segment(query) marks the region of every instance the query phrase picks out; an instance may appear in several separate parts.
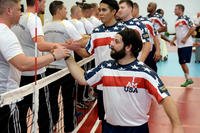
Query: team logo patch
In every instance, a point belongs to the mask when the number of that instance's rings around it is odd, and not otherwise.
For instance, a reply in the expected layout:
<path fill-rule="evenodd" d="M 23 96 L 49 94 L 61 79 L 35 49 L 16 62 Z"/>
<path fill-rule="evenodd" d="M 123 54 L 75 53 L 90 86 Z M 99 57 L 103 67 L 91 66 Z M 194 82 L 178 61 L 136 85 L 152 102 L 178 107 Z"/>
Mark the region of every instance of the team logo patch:
<path fill-rule="evenodd" d="M 135 83 L 134 79 L 135 81 L 135 78 L 133 78 L 132 82 L 128 82 L 126 86 L 125 85 L 124 90 L 125 92 L 134 93 L 138 93 L 138 91 L 137 87 L 138 83 Z"/>

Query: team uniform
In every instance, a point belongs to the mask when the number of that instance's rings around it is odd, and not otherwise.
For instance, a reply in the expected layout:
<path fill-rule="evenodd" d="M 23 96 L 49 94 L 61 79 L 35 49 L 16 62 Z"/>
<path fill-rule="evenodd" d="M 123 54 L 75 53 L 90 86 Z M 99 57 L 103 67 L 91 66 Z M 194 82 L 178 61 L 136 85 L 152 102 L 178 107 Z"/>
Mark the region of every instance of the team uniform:
<path fill-rule="evenodd" d="M 58 121 L 59 117 L 58 96 L 59 91 L 61 86 L 62 97 L 63 101 L 64 126 L 64 130 L 65 132 L 69 132 L 73 131 L 74 127 L 74 114 L 73 95 L 73 91 L 75 87 L 75 82 L 73 78 L 70 74 L 69 74 L 50 84 L 49 85 L 49 90 L 51 109 L 53 121 L 53 124 L 56 125 Z M 62 20 L 64 21 L 53 21 L 48 23 L 44 25 L 44 36 L 46 41 L 58 43 L 63 43 L 67 40 L 70 39 L 76 40 L 80 40 L 82 37 L 78 31 L 76 29 L 72 23 L 67 20 Z M 65 62 L 63 58 L 62 60 L 56 61 L 50 64 L 47 68 L 46 75 L 50 75 L 62 69 L 67 67 Z"/>
<path fill-rule="evenodd" d="M 86 46 L 86 50 L 90 55 L 94 54 L 95 62 L 95 66 L 99 65 L 103 61 L 111 59 L 110 54 L 111 51 L 110 46 L 111 41 L 113 40 L 116 34 L 117 33 L 125 28 L 125 27 L 122 23 L 118 22 L 112 26 L 107 27 L 103 24 L 93 30 L 93 32 L 91 35 L 90 39 L 87 44 Z M 104 120 L 104 115 L 103 98 L 102 91 L 98 91 L 98 98 L 97 102 L 98 106 L 98 115 L 100 120 Z M 97 88 L 101 90 L 102 88 L 101 86 L 97 86 Z"/>
<path fill-rule="evenodd" d="M 177 18 L 175 25 L 176 36 L 176 40 L 178 48 L 179 63 L 182 64 L 189 63 L 191 59 L 192 49 L 193 44 L 193 40 L 191 36 L 188 38 L 185 44 L 184 44 L 180 41 L 185 37 L 188 32 L 190 28 L 194 26 L 193 23 L 190 18 L 185 15 L 183 16 L 181 16 Z"/>
<path fill-rule="evenodd" d="M 114 133 L 115 131 L 121 127 L 125 130 L 123 131 L 126 132 L 125 128 L 126 129 L 132 128 L 131 131 L 134 131 L 134 128 L 139 127 L 137 126 L 145 125 L 145 131 L 149 117 L 148 114 L 150 108 L 152 95 L 153 95 L 159 104 L 165 97 L 169 96 L 169 92 L 165 89 L 164 85 L 156 73 L 147 67 L 144 63 L 137 60 L 125 65 L 121 65 L 117 63 L 117 62 L 113 60 L 109 60 L 104 62 L 100 64 L 95 68 L 85 72 L 85 78 L 88 84 L 94 87 L 98 85 L 102 85 L 103 91 L 103 96 L 105 111 L 105 119 L 108 125 L 106 130 L 110 131 L 109 125 L 111 126 Z"/>
<path fill-rule="evenodd" d="M 18 55 L 23 53 L 21 46 L 17 38 L 14 33 L 10 30 L 8 26 L 2 23 L 0 25 L 0 35 L 1 33 L 0 40 L 0 69 L 1 67 L 0 76 L 0 94 L 16 89 L 19 87 L 20 80 L 21 76 L 21 72 L 11 64 L 10 65 L 9 60 Z M 12 106 L 8 105 L 4 105 L 6 106 L 0 107 L 0 118 L 1 132 L 4 133 L 8 132 L 8 124 L 9 126 L 9 130 L 10 132 L 14 132 L 13 129 L 12 117 L 13 118 L 15 119 L 15 115 L 11 117 L 11 113 L 14 114 L 16 110 L 9 108 Z M 17 130 L 17 127 L 14 128 Z M 10 124 L 8 123 L 11 122 Z M 9 36 L 9 40 L 8 38 Z M 12 113 L 11 111 L 12 109 Z"/>
<path fill-rule="evenodd" d="M 12 30 L 15 34 L 19 40 L 19 41 L 26 56 L 34 57 L 35 55 L 35 44 L 33 40 L 31 39 L 35 37 L 35 22 L 37 22 L 37 35 L 40 36 L 44 36 L 42 25 L 41 21 L 39 17 L 32 13 L 25 13 L 20 17 L 19 24 L 13 27 L 12 26 Z M 44 133 L 48 133 L 49 131 L 49 116 L 48 107 L 46 101 L 49 102 L 49 99 L 45 96 L 48 95 L 48 91 L 47 87 L 44 88 L 39 90 L 39 106 L 38 119 L 39 131 Z M 19 113 L 21 129 L 22 132 L 27 132 L 26 115 L 28 111 L 29 108 L 32 108 L 32 94 L 28 95 L 23 100 L 17 103 L 19 109 Z M 35 72 L 33 71 L 22 72 L 20 86 L 22 86 L 26 85 L 35 81 Z M 45 73 L 46 69 L 42 68 L 37 70 L 37 78 L 40 79 L 43 77 L 45 77 Z M 42 51 L 41 53 L 38 49 L 37 52 L 37 56 L 42 56 Z"/>
<path fill-rule="evenodd" d="M 157 32 L 160 27 L 164 27 L 168 24 L 167 23 L 163 17 L 158 13 L 157 12 L 152 15 L 149 14 L 148 17 L 153 24 L 156 30 L 157 30 Z"/>
<path fill-rule="evenodd" d="M 152 46 L 151 51 L 148 56 L 146 60 L 145 59 L 145 64 L 146 64 L 156 72 L 157 72 L 157 69 L 156 62 L 153 58 L 156 51 L 156 47 L 155 49 L 153 38 L 158 35 L 158 33 L 154 26 L 153 25 L 153 24 L 149 19 L 145 17 L 139 16 L 138 18 L 144 25 L 145 23 L 145 25 L 149 32 L 147 33 L 149 33 L 151 46 L 151 48 Z"/>

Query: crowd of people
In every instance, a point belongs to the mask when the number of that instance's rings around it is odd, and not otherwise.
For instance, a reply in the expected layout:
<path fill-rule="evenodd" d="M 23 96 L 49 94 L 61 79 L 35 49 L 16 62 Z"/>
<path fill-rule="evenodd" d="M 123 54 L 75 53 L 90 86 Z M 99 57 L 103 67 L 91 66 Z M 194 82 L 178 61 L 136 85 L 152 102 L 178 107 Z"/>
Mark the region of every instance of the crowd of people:
<path fill-rule="evenodd" d="M 164 109 L 172 124 L 172 129 L 174 133 L 183 133 L 183 130 L 176 107 L 167 89 L 157 74 L 157 62 L 163 58 L 162 50 L 167 41 L 172 46 L 177 46 L 179 62 L 185 77 L 185 82 L 180 85 L 182 88 L 194 83 L 189 73 L 189 69 L 188 64 L 191 60 L 193 45 L 196 47 L 196 62 L 200 62 L 200 12 L 194 22 L 184 14 L 185 7 L 181 3 L 175 6 L 174 13 L 178 17 L 175 24 L 175 34 L 172 40 L 166 37 L 167 29 L 167 21 L 163 18 L 164 12 L 162 9 L 157 9 L 157 4 L 154 2 L 150 2 L 147 7 L 147 15 L 141 17 L 139 4 L 130 0 L 103 0 L 98 4 L 94 3 L 90 4 L 85 2 L 75 4 L 70 10 L 70 18 L 67 18 L 67 10 L 63 2 L 58 0 L 50 2 L 49 9 L 52 16 L 52 21 L 42 24 L 41 19 L 35 13 L 44 13 L 45 5 L 45 0 L 39 0 L 37 4 L 34 0 L 26 0 L 27 8 L 22 14 L 19 0 L 0 0 L 0 94 L 7 92 L 35 81 L 35 54 L 37 51 L 37 79 L 41 79 L 62 69 L 68 67 L 70 74 L 67 75 L 43 88 L 39 92 L 39 103 L 38 122 L 39 132 L 43 133 L 56 132 L 56 125 L 59 119 L 59 106 L 58 99 L 59 91 L 61 90 L 63 106 L 64 122 L 64 132 L 71 132 L 75 129 L 74 97 L 75 81 L 79 82 L 77 107 L 82 108 L 88 108 L 84 101 L 92 101 L 96 99 L 89 93 L 94 90 L 96 93 L 99 119 L 102 120 L 102 132 L 106 133 L 113 132 L 142 133 L 148 133 L 148 113 L 150 108 L 152 95 L 156 99 L 158 103 L 163 105 Z M 1 133 L 27 132 L 27 111 L 32 108 L 32 93 L 22 99 L 12 106 L 8 105 L 0 107 L 0 117 Z M 91 63 L 92 69 L 89 70 L 79 67 L 76 62 L 94 54 L 94 62 Z M 39 48 L 35 51 L 35 44 Z"/>

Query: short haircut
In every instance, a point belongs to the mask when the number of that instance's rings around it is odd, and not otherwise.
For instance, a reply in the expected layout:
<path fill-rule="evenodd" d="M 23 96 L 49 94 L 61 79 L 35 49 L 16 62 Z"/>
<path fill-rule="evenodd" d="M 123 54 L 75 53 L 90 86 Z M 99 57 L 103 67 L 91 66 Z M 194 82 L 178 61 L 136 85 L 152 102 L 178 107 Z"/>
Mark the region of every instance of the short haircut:
<path fill-rule="evenodd" d="M 124 47 L 129 45 L 133 45 L 132 46 L 131 50 L 134 56 L 134 57 L 138 58 L 136 57 L 138 56 L 140 51 L 141 51 L 143 44 L 141 38 L 141 37 L 138 31 L 128 28 L 125 28 L 125 29 L 117 33 L 118 34 L 122 36 L 122 40 L 124 44 Z"/>
<path fill-rule="evenodd" d="M 76 9 L 81 7 L 78 7 L 80 6 L 75 5 L 73 6 L 72 6 L 70 10 L 71 14 L 72 15 L 73 15 Z"/>
<path fill-rule="evenodd" d="M 35 0 L 26 0 L 27 6 L 34 6 L 35 2 Z M 37 0 L 40 1 L 42 0 Z"/>
<path fill-rule="evenodd" d="M 61 1 L 55 1 L 51 2 L 49 6 L 49 10 L 52 16 L 56 14 L 56 12 L 58 9 L 62 9 L 63 7 L 63 2 Z"/>
<path fill-rule="evenodd" d="M 135 2 L 133 4 L 133 8 L 135 8 L 139 9 L 139 5 Z"/>
<path fill-rule="evenodd" d="M 184 5 L 180 4 L 176 4 L 176 8 L 177 7 L 183 11 L 183 13 L 185 9 Z"/>
<path fill-rule="evenodd" d="M 91 4 L 85 3 L 84 3 L 82 7 L 81 6 L 82 10 L 92 9 L 93 8 Z"/>
<path fill-rule="evenodd" d="M 163 10 L 163 9 L 160 8 L 155 11 L 160 14 L 161 14 Z"/>
<path fill-rule="evenodd" d="M 98 8 L 98 4 L 96 3 L 91 3 L 92 8 Z"/>
<path fill-rule="evenodd" d="M 119 9 L 119 6 L 116 0 L 103 0 L 99 3 L 103 3 L 108 5 L 111 10 L 116 10 L 116 13 Z"/>
<path fill-rule="evenodd" d="M 0 14 L 1 16 L 4 12 L 6 7 L 10 7 L 14 4 L 16 4 L 21 0 L 0 0 Z"/>
<path fill-rule="evenodd" d="M 119 3 L 120 4 L 125 3 L 129 6 L 133 8 L 133 2 L 130 0 L 120 0 Z"/>

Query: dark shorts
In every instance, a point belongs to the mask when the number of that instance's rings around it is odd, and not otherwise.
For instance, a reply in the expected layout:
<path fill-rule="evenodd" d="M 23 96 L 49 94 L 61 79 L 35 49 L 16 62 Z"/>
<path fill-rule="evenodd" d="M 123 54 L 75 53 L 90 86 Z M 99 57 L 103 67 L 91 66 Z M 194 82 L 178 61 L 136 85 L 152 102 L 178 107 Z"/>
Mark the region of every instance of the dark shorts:
<path fill-rule="evenodd" d="M 190 47 L 178 48 L 178 52 L 179 62 L 181 64 L 190 63 L 191 59 L 192 51 L 192 46 Z"/>
<path fill-rule="evenodd" d="M 105 122 L 103 126 L 102 133 L 149 133 L 148 123 L 146 123 L 140 126 L 131 127 L 119 126 L 114 126 L 106 122 Z"/>

